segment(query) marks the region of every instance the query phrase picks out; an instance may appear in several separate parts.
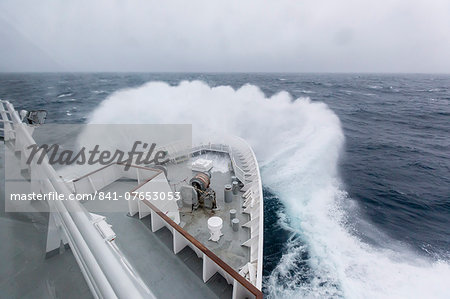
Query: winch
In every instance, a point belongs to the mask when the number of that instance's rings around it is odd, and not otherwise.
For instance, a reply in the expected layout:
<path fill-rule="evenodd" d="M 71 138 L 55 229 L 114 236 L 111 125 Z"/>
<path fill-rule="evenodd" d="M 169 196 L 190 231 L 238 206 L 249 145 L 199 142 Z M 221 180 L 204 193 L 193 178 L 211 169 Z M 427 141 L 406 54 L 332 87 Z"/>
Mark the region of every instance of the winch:
<path fill-rule="evenodd" d="M 216 198 L 216 194 L 214 190 L 210 186 L 210 182 L 211 174 L 208 172 L 198 172 L 190 181 L 191 186 L 197 191 L 197 195 L 198 203 L 197 207 L 194 206 L 195 209 L 199 206 L 210 209 L 217 209 Z"/>

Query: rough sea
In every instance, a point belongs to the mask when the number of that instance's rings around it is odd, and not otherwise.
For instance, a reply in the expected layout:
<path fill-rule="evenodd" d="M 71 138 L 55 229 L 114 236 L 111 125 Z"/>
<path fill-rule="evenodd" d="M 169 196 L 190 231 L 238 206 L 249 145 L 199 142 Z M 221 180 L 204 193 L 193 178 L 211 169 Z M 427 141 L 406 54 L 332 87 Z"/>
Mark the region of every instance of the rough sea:
<path fill-rule="evenodd" d="M 211 132 L 222 131 L 235 134 L 247 139 L 254 149 L 260 164 L 264 191 L 264 294 L 275 298 L 450 298 L 450 75 L 380 74 L 208 74 L 85 73 L 37 74 L 0 74 L 0 99 L 9 100 L 18 109 L 46 109 L 48 113 L 47 123 L 86 123 L 90 122 L 135 123 L 193 123 L 193 130 L 206 124 Z"/>

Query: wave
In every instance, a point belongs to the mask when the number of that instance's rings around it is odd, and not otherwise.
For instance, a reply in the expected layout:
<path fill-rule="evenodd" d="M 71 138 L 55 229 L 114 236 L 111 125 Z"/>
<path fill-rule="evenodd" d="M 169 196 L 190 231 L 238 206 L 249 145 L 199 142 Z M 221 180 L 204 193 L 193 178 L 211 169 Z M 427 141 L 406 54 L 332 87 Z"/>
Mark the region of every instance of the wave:
<path fill-rule="evenodd" d="M 212 161 L 213 163 L 213 167 L 210 172 L 215 172 L 226 173 L 229 171 L 230 167 L 229 159 L 220 155 L 219 155 L 212 153 L 206 153 L 206 155 L 198 158 L 194 158 L 192 159 L 192 163 L 199 159 L 203 159 L 205 158 Z"/>
<path fill-rule="evenodd" d="M 73 95 L 75 93 L 69 92 L 65 92 L 67 93 L 62 93 L 57 96 L 57 98 L 69 97 Z"/>
<path fill-rule="evenodd" d="M 185 81 L 174 87 L 162 82 L 151 82 L 137 88 L 123 90 L 110 95 L 89 117 L 89 123 L 192 123 L 194 139 L 231 133 L 245 138 L 253 147 L 260 163 L 263 185 L 280 198 L 286 208 L 280 214 L 280 224 L 288 228 L 292 235 L 285 245 L 285 252 L 277 266 L 265 280 L 265 287 L 270 297 L 295 297 L 400 298 L 425 297 L 446 298 L 450 296 L 446 281 L 450 275 L 450 267 L 447 261 L 432 261 L 417 255 L 406 247 L 386 237 L 357 213 L 358 209 L 353 200 L 348 198 L 339 177 L 338 163 L 345 141 L 339 118 L 324 104 L 304 98 L 293 99 L 286 91 L 267 97 L 257 86 L 245 85 L 236 90 L 228 86 L 211 87 L 200 81 Z M 308 263 L 308 273 L 303 272 L 300 262 Z M 363 241 L 362 235 L 374 242 Z"/>

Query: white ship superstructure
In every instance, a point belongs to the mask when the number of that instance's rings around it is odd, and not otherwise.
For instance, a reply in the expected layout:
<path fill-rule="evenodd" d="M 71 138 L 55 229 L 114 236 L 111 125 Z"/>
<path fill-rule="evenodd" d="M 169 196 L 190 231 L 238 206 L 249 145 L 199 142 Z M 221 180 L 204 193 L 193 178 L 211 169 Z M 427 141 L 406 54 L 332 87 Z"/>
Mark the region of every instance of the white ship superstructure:
<path fill-rule="evenodd" d="M 47 201 L 51 212 L 49 219 L 46 252 L 50 253 L 59 249 L 61 243 L 68 244 L 94 298 L 151 298 L 169 294 L 173 297 L 198 296 L 210 296 L 240 298 L 262 298 L 263 240 L 263 198 L 261 180 L 257 160 L 250 146 L 241 138 L 233 137 L 222 143 L 202 143 L 188 148 L 176 143 L 159 146 L 159 150 L 167 154 L 168 161 L 161 165 L 139 165 L 119 163 L 112 163 L 73 179 L 61 177 L 45 158 L 41 164 L 33 159 L 30 163 L 26 163 L 30 157 L 29 145 L 36 144 L 32 134 L 36 124 L 31 120 L 24 122 L 29 117 L 39 118 L 40 113 L 17 113 L 10 102 L 0 101 L 0 111 L 6 148 L 16 159 L 18 174 L 29 179 L 29 191 L 38 194 L 58 193 L 67 196 L 81 194 L 112 194 L 125 200 L 117 201 L 124 212 L 110 211 L 98 212 L 98 205 L 107 205 L 106 201 Z M 228 166 L 220 171 L 214 171 L 218 160 Z M 199 287 L 199 278 L 205 283 L 205 287 Z M 168 250 L 172 252 L 173 257 L 168 255 Z"/>

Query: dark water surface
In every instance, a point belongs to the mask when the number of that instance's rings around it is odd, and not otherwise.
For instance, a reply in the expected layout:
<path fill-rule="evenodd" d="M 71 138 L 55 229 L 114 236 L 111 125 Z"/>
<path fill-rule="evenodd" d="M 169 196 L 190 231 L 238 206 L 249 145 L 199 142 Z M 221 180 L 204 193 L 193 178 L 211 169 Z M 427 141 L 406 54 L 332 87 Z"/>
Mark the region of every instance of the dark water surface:
<path fill-rule="evenodd" d="M 339 168 L 347 192 L 358 204 L 362 213 L 358 215 L 390 237 L 406 244 L 422 255 L 433 259 L 450 260 L 450 75 L 305 74 L 127 74 L 81 74 L 0 74 L 0 98 L 11 101 L 17 109 L 47 109 L 49 123 L 84 123 L 91 112 L 108 96 L 120 89 L 136 87 L 150 81 L 159 80 L 175 85 L 182 80 L 202 80 L 211 86 L 228 85 L 238 88 L 247 83 L 258 85 L 267 97 L 284 90 L 290 93 L 294 98 L 308 97 L 313 101 L 325 102 L 340 117 L 345 137 L 345 147 Z M 288 240 L 297 236 L 280 224 L 279 214 L 285 208 L 276 196 L 265 190 L 265 222 L 264 275 L 268 277 L 289 249 Z M 308 283 L 308 250 L 298 261 L 295 274 L 299 284 Z M 370 243 L 370 237 L 361 234 L 360 238 Z M 284 273 L 280 280 L 289 279 L 289 273 Z"/>

